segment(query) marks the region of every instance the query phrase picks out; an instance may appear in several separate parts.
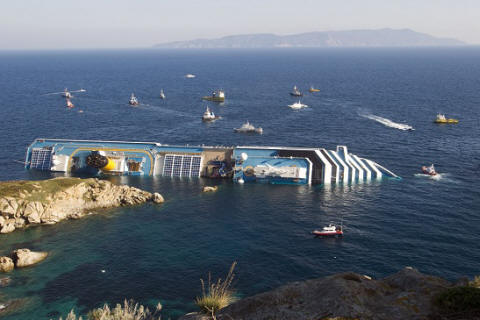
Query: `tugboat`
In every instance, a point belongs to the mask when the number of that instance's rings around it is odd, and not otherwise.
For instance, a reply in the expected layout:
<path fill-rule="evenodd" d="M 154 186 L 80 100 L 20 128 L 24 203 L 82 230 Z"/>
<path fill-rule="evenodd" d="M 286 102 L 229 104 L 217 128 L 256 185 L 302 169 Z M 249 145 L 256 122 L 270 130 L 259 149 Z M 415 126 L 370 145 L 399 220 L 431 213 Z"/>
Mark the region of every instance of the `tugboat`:
<path fill-rule="evenodd" d="M 138 100 L 132 92 L 129 102 L 130 105 L 135 106 L 139 104 L 139 101 Z"/>
<path fill-rule="evenodd" d="M 201 98 L 204 100 L 218 102 L 224 102 L 225 100 L 225 92 L 222 90 L 218 90 L 211 93 L 213 94 L 210 96 L 205 96 Z"/>
<path fill-rule="evenodd" d="M 161 99 L 165 99 L 166 97 L 162 88 L 160 92 L 160 97 Z"/>
<path fill-rule="evenodd" d="M 294 103 L 288 106 L 291 108 L 294 109 L 300 109 L 308 107 L 308 105 L 304 104 L 303 104 L 299 101 Z"/>
<path fill-rule="evenodd" d="M 187 74 L 186 73 L 185 78 L 194 78 L 197 77 L 193 74 Z"/>
<path fill-rule="evenodd" d="M 257 128 L 256 128 L 251 124 L 250 124 L 248 120 L 247 122 L 243 124 L 240 128 L 234 128 L 234 132 L 243 133 L 256 133 L 261 134 L 263 133 L 263 129 L 261 127 Z"/>
<path fill-rule="evenodd" d="M 441 124 L 457 124 L 459 121 L 456 119 L 451 118 L 447 119 L 444 114 L 437 114 L 436 118 L 434 122 L 434 123 Z"/>
<path fill-rule="evenodd" d="M 63 97 L 67 98 L 71 98 L 73 97 L 71 93 L 66 89 L 68 88 L 65 88 L 63 93 L 62 94 Z"/>
<path fill-rule="evenodd" d="M 309 92 L 313 93 L 314 92 L 320 92 L 320 89 L 317 89 L 312 86 L 310 86 L 309 91 Z"/>
<path fill-rule="evenodd" d="M 328 224 L 330 225 L 322 228 L 324 229 L 320 230 L 315 230 L 311 233 L 317 237 L 339 237 L 343 236 L 343 230 L 342 226 L 336 226 L 333 224 Z"/>
<path fill-rule="evenodd" d="M 66 98 L 66 107 L 70 109 L 74 108 L 75 107 L 73 103 L 71 102 L 70 98 Z"/>
<path fill-rule="evenodd" d="M 303 95 L 298 89 L 296 86 L 294 86 L 292 92 L 289 93 L 293 96 L 303 96 Z"/>
<path fill-rule="evenodd" d="M 422 166 L 422 169 L 421 167 L 423 174 L 424 174 L 432 176 L 434 176 L 438 174 L 435 170 L 433 163 L 432 165 L 427 167 L 428 166 Z"/>
<path fill-rule="evenodd" d="M 210 121 L 214 121 L 218 119 L 220 119 L 220 117 L 215 115 L 213 111 L 210 110 L 208 106 L 202 117 L 202 121 L 208 122 Z"/>

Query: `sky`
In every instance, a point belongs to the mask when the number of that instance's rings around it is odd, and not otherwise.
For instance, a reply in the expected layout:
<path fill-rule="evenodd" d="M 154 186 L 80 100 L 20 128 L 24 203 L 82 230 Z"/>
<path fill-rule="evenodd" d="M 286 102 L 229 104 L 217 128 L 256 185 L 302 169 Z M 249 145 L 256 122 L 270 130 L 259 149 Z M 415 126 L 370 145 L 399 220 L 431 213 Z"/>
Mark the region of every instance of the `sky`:
<path fill-rule="evenodd" d="M 473 44 L 480 44 L 480 0 L 254 0 L 10 0 L 0 0 L 0 50 L 21 49 L 77 49 L 100 48 L 133 48 L 150 47 L 156 43 L 203 38 L 214 38 L 228 35 L 258 33 L 290 34 L 315 31 L 392 28 L 397 29 L 407 28 L 435 36 L 454 38 Z"/>

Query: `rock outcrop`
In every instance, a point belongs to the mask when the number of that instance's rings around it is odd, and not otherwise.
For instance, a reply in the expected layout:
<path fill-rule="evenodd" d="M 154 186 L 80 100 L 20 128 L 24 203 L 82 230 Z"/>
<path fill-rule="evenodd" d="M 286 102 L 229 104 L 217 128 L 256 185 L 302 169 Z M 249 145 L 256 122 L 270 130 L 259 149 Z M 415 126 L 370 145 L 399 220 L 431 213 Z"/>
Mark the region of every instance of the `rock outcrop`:
<path fill-rule="evenodd" d="M 291 283 L 268 292 L 255 295 L 241 300 L 221 310 L 217 316 L 218 320 L 235 319 L 261 320 L 270 319 L 282 320 L 311 319 L 358 319 L 381 320 L 426 319 L 434 312 L 433 297 L 440 292 L 455 285 L 445 280 L 437 277 L 423 274 L 412 268 L 407 267 L 394 275 L 378 280 L 351 272 L 338 274 L 323 278 Z M 196 320 L 203 319 L 201 314 L 189 314 L 180 319 L 185 320 Z"/>
<path fill-rule="evenodd" d="M 214 192 L 218 190 L 218 186 L 204 186 L 203 188 L 203 192 Z"/>
<path fill-rule="evenodd" d="M 17 249 L 19 250 L 14 250 L 12 255 L 15 263 L 15 267 L 20 268 L 27 267 L 40 262 L 45 259 L 48 255 L 48 253 L 46 252 L 39 252 L 31 251 L 28 249 Z"/>
<path fill-rule="evenodd" d="M 12 259 L 9 257 L 3 256 L 1 257 L 0 258 L 0 272 L 9 272 L 13 270 L 14 268 L 14 263 Z"/>
<path fill-rule="evenodd" d="M 0 183 L 0 233 L 8 233 L 25 226 L 37 224 L 53 224 L 65 219 L 76 219 L 95 209 L 141 204 L 150 201 L 161 204 L 164 200 L 160 194 L 147 192 L 134 187 L 123 185 L 116 185 L 108 181 L 92 178 L 88 179 L 72 178 L 56 178 L 51 180 L 33 181 L 13 181 Z"/>

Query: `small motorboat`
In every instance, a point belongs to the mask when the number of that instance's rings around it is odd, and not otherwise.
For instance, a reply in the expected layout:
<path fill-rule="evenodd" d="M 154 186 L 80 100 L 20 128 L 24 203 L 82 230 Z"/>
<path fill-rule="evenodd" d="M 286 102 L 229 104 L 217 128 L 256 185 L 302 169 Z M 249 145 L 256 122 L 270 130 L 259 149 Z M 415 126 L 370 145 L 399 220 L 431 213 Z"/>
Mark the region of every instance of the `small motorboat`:
<path fill-rule="evenodd" d="M 70 109 L 74 108 L 75 107 L 73 103 L 71 102 L 70 98 L 66 98 L 66 107 Z"/>
<path fill-rule="evenodd" d="M 333 224 L 328 224 L 330 225 L 322 228 L 324 229 L 320 230 L 315 230 L 311 233 L 317 237 L 338 237 L 343 236 L 343 230 L 342 226 L 337 226 Z"/>
<path fill-rule="evenodd" d="M 312 86 L 310 86 L 309 91 L 309 92 L 313 93 L 314 92 L 320 92 L 320 89 L 317 89 Z"/>
<path fill-rule="evenodd" d="M 299 101 L 294 103 L 290 105 L 288 105 L 288 106 L 293 109 L 300 109 L 308 107 L 308 105 L 304 104 L 303 104 Z"/>
<path fill-rule="evenodd" d="M 215 115 L 213 111 L 210 110 L 208 106 L 202 117 L 202 121 L 208 122 L 210 121 L 214 121 L 218 119 L 220 119 L 220 117 Z"/>
<path fill-rule="evenodd" d="M 204 100 L 218 102 L 224 102 L 225 100 L 225 92 L 222 90 L 217 90 L 211 93 L 213 94 L 210 96 L 205 96 L 201 98 Z"/>
<path fill-rule="evenodd" d="M 71 93 L 66 89 L 68 88 L 65 88 L 62 94 L 63 97 L 67 98 L 71 98 L 73 97 Z"/>
<path fill-rule="evenodd" d="M 260 127 L 257 128 L 255 127 L 247 121 L 247 122 L 243 124 L 240 128 L 234 128 L 234 132 L 243 133 L 256 133 L 261 134 L 263 133 L 263 129 Z"/>
<path fill-rule="evenodd" d="M 434 176 L 438 174 L 435 169 L 433 163 L 432 165 L 427 167 L 428 166 L 422 166 L 422 169 L 421 167 L 423 174 L 424 174 L 432 176 Z"/>
<path fill-rule="evenodd" d="M 194 78 L 197 77 L 193 74 L 187 74 L 186 73 L 185 78 Z"/>
<path fill-rule="evenodd" d="M 449 118 L 447 119 L 444 114 L 437 114 L 436 118 L 434 121 L 434 123 L 441 124 L 457 124 L 459 121 L 457 119 Z"/>
<path fill-rule="evenodd" d="M 162 88 L 160 92 L 160 97 L 161 99 L 165 99 L 166 97 Z"/>
<path fill-rule="evenodd" d="M 139 104 L 139 101 L 138 100 L 132 92 L 129 102 L 130 105 L 135 106 Z"/>
<path fill-rule="evenodd" d="M 303 95 L 298 89 L 296 86 L 294 86 L 292 92 L 289 93 L 293 96 L 303 96 Z"/>

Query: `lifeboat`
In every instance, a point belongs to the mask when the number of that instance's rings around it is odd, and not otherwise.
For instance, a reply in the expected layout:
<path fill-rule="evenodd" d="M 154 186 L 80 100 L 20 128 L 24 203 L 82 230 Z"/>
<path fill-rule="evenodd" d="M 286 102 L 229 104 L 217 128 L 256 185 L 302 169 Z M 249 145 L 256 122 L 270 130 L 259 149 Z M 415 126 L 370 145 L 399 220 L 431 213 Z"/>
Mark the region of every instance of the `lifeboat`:
<path fill-rule="evenodd" d="M 315 230 L 311 233 L 317 237 L 339 237 L 343 236 L 343 230 L 342 226 L 337 226 L 333 224 L 329 224 L 329 226 L 323 227 L 322 230 Z"/>
<path fill-rule="evenodd" d="M 314 92 L 320 92 L 320 89 L 317 89 L 312 86 L 309 88 L 309 92 L 313 93 Z"/>

